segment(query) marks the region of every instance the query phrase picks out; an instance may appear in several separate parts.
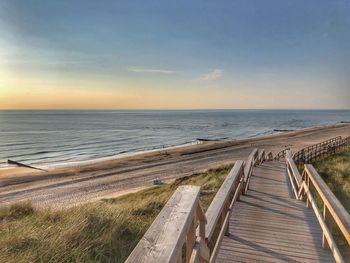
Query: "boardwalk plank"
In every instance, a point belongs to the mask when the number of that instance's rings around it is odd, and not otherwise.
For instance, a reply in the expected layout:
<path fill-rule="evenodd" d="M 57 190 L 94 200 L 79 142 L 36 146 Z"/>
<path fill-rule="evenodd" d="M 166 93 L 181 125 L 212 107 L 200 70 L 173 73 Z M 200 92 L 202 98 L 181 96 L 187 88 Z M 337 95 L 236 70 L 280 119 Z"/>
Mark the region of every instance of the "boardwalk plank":
<path fill-rule="evenodd" d="M 299 253 L 301 249 L 302 250 L 306 250 L 304 252 L 305 254 L 309 254 L 320 253 L 324 255 L 329 256 L 329 253 L 325 250 L 320 251 L 318 247 L 313 244 L 305 245 L 305 243 L 299 243 L 297 244 L 290 241 L 286 239 L 277 239 L 265 237 L 261 237 L 257 236 L 254 238 L 254 242 L 258 243 L 265 246 L 277 247 L 282 250 L 295 251 Z M 238 237 L 244 239 L 248 240 L 249 238 L 250 237 L 240 233 Z M 233 235 L 229 236 L 231 237 L 229 238 L 234 240 L 237 239 L 238 233 L 237 236 Z M 223 246 L 227 245 L 224 241 Z M 230 240 L 229 244 L 233 243 Z"/>

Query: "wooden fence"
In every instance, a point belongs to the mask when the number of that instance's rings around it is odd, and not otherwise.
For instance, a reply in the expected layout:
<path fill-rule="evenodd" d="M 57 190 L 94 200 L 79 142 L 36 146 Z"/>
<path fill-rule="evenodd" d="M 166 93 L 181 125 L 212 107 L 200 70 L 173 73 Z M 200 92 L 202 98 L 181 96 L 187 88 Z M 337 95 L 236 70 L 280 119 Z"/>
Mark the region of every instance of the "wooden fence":
<path fill-rule="evenodd" d="M 291 149 L 289 148 L 290 147 L 286 148 L 277 153 L 274 158 L 276 160 L 280 160 L 281 158 L 285 158 L 286 154 L 287 151 Z"/>
<path fill-rule="evenodd" d="M 343 138 L 340 136 L 334 138 L 312 145 L 304 148 L 300 150 L 293 155 L 293 159 L 296 164 L 301 166 L 303 165 L 331 155 L 350 147 L 350 137 Z M 275 160 L 279 160 L 286 157 L 286 153 L 291 150 L 289 148 L 285 148 L 276 154 L 274 158 Z"/>
<path fill-rule="evenodd" d="M 126 262 L 182 262 L 183 258 L 187 262 L 213 262 L 217 254 L 220 243 L 224 235 L 228 233 L 229 225 L 229 218 L 234 204 L 239 199 L 241 194 L 245 194 L 248 188 L 253 166 L 261 163 L 267 160 L 272 160 L 272 153 L 265 154 L 264 150 L 254 149 L 249 156 L 245 163 L 241 160 L 236 161 L 232 169 L 216 194 L 205 214 L 204 214 L 199 201 L 200 188 L 196 186 L 180 186 L 167 203 L 130 255 Z"/>
<path fill-rule="evenodd" d="M 338 152 L 350 146 L 350 137 L 344 138 L 344 139 L 340 136 L 334 138 L 314 145 L 304 148 L 297 152 L 293 155 L 293 159 L 297 165 L 303 165 L 307 163 L 313 162 L 321 158 L 323 158 L 329 156 Z"/>
<path fill-rule="evenodd" d="M 302 200 L 306 202 L 307 207 L 312 208 L 323 231 L 323 247 L 331 250 L 336 261 L 337 262 L 345 262 L 332 235 L 333 221 L 340 230 L 350 246 L 350 236 L 349 232 L 350 228 L 350 217 L 348 213 L 311 164 L 305 165 L 304 170 L 301 177 L 296 164 L 293 159 L 290 151 L 287 151 L 286 156 L 287 171 L 289 176 L 296 199 Z M 319 197 L 323 204 L 323 211 L 322 214 L 315 201 L 315 196 Z"/>

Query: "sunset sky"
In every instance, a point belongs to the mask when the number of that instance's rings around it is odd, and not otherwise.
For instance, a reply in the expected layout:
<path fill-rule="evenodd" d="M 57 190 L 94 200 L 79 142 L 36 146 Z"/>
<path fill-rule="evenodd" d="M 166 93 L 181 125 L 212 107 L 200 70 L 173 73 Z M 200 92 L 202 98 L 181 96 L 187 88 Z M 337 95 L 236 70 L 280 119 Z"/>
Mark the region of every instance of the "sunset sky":
<path fill-rule="evenodd" d="M 350 108 L 350 1 L 324 0 L 282 0 L 200 1 L 97 1 L 81 0 L 70 1 L 0 0 L 0 109 L 92 108 L 134 109 L 259 108 Z"/>

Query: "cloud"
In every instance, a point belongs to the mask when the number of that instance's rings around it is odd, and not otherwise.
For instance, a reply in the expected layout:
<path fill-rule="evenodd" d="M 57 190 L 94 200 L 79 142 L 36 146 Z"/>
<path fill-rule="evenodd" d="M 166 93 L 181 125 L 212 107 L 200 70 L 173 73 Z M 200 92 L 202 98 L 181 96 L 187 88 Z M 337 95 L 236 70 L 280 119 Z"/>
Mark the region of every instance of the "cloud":
<path fill-rule="evenodd" d="M 203 75 L 200 79 L 202 80 L 209 81 L 217 79 L 221 77 L 222 77 L 224 70 L 222 69 L 214 69 L 214 70 L 208 73 Z"/>
<path fill-rule="evenodd" d="M 148 68 L 136 67 L 130 67 L 129 66 L 128 71 L 140 73 L 152 73 L 167 74 L 171 74 L 176 73 L 176 71 L 161 69 Z"/>

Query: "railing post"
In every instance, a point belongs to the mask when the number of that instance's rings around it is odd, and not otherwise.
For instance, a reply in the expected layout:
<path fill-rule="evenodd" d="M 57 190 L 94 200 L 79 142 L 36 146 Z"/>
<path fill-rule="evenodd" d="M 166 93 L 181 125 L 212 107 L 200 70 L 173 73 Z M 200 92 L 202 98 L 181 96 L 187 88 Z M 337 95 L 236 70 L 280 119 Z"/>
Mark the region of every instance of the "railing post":
<path fill-rule="evenodd" d="M 225 236 L 229 236 L 229 221 L 228 219 L 227 224 L 225 231 Z"/>
<path fill-rule="evenodd" d="M 205 231 L 206 219 L 202 209 L 200 205 L 197 208 L 197 214 L 199 221 L 199 237 L 203 238 L 205 241 Z"/>
<path fill-rule="evenodd" d="M 244 187 L 244 175 L 243 168 L 240 173 L 240 179 L 238 181 L 238 186 L 240 183 L 241 190 L 240 188 L 240 193 L 238 195 L 237 200 L 240 200 L 240 196 L 242 195 L 244 190 L 243 191 Z"/>
<path fill-rule="evenodd" d="M 332 232 L 332 226 L 331 215 L 329 211 L 329 210 L 325 204 L 324 205 L 323 214 L 324 220 L 330 232 Z M 329 249 L 330 247 L 326 238 L 324 234 L 323 235 L 322 240 L 322 244 L 323 248 Z"/>
<path fill-rule="evenodd" d="M 306 164 L 305 163 L 305 150 L 303 149 L 301 153 L 302 165 Z"/>
<path fill-rule="evenodd" d="M 311 177 L 307 176 L 307 184 L 310 194 L 312 194 L 311 192 L 311 188 L 312 182 L 311 184 L 310 178 Z M 308 208 L 311 208 L 312 207 L 310 202 L 308 197 L 307 199 L 306 197 L 306 204 Z"/>
<path fill-rule="evenodd" d="M 244 193 L 246 193 L 249 189 L 249 179 L 251 175 L 250 170 L 252 169 L 249 169 L 248 172 L 248 179 L 245 186 L 245 189 Z"/>
<path fill-rule="evenodd" d="M 222 215 L 222 225 L 224 224 L 227 213 L 229 211 L 230 203 L 228 200 L 225 205 L 224 213 Z M 226 237 L 229 233 L 229 222 L 228 220 L 227 225 L 225 231 L 225 232 Z"/>
<path fill-rule="evenodd" d="M 179 253 L 177 261 L 178 263 L 182 263 L 182 248 L 181 250 L 180 248 Z"/>
<path fill-rule="evenodd" d="M 243 175 L 242 182 L 241 195 L 244 195 L 245 193 L 245 184 L 246 186 L 244 178 L 244 173 Z"/>
<path fill-rule="evenodd" d="M 308 198 L 307 197 L 307 193 L 305 189 L 306 188 L 302 188 L 304 189 L 300 197 L 300 200 L 304 201 L 305 202 L 306 202 Z M 307 174 L 305 170 L 305 167 L 304 170 L 302 174 L 302 178 L 301 183 L 304 181 L 307 182 Z"/>
<path fill-rule="evenodd" d="M 190 260 L 193 249 L 195 242 L 196 237 L 195 236 L 195 230 L 196 216 L 195 216 L 189 227 L 186 240 L 186 262 L 188 263 Z"/>

